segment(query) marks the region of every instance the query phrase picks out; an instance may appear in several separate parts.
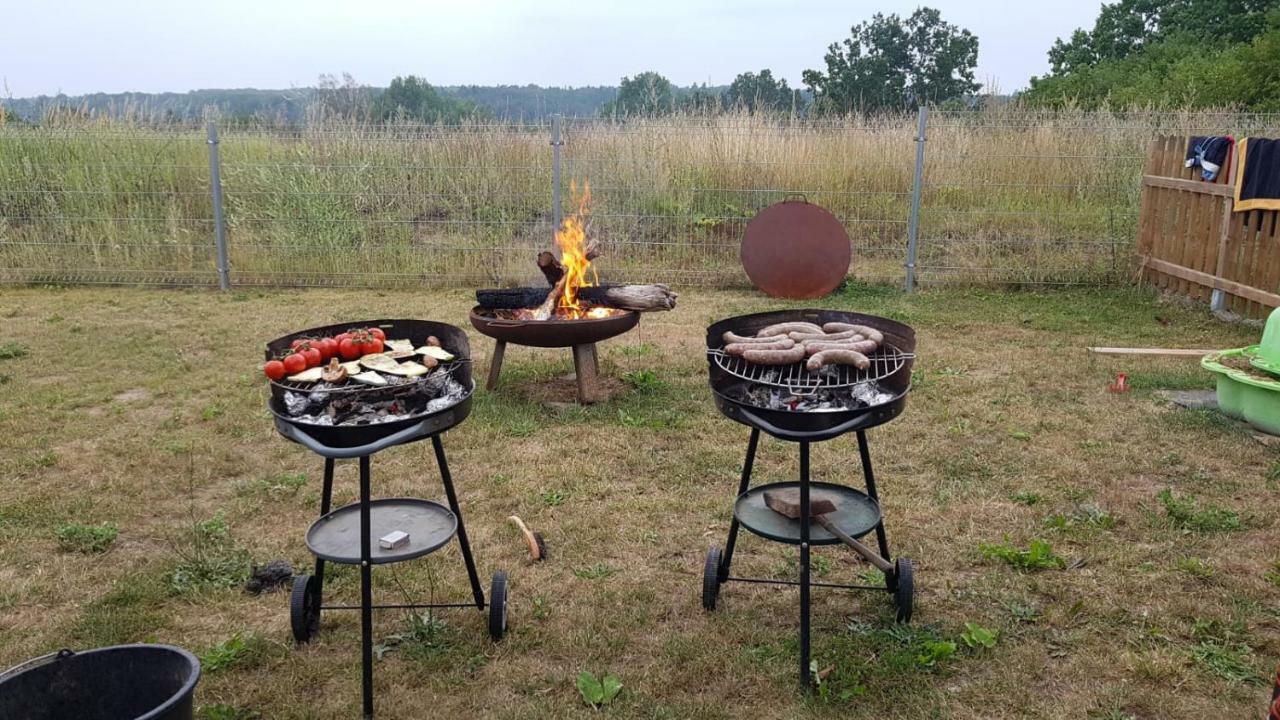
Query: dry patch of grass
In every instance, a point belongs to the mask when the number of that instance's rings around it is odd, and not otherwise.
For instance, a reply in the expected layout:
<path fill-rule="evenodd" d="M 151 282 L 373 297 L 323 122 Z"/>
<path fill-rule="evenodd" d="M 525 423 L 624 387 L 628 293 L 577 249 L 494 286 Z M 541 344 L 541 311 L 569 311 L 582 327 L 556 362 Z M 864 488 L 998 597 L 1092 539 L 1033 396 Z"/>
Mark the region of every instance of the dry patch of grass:
<path fill-rule="evenodd" d="M 703 613 L 698 600 L 703 552 L 724 539 L 748 431 L 716 413 L 705 384 L 704 327 L 711 319 L 784 305 L 746 292 L 683 292 L 679 311 L 647 316 L 636 331 L 601 346 L 602 371 L 617 380 L 617 396 L 591 408 L 548 406 L 545 384 L 572 369 L 569 353 L 521 348 L 509 355 L 501 389 L 477 394 L 473 416 L 444 438 L 481 571 L 510 570 L 513 594 L 511 633 L 501 645 L 488 642 L 479 612 L 461 611 L 411 619 L 388 611 L 376 619 L 385 651 L 375 672 L 381 716 L 593 717 L 577 682 L 584 672 L 623 684 L 601 712 L 632 718 L 1247 717 L 1263 708 L 1262 676 L 1280 656 L 1277 584 L 1280 536 L 1266 508 L 1274 503 L 1279 455 L 1233 421 L 1164 404 L 1153 389 L 1211 385 L 1186 361 L 1089 357 L 1083 345 L 1240 346 L 1256 331 L 1217 323 L 1206 314 L 1128 290 L 1054 293 L 928 292 L 912 297 L 857 288 L 818 304 L 884 314 L 912 323 L 921 335 L 914 390 L 904 417 L 870 433 L 891 545 L 917 563 L 918 608 L 913 626 L 895 627 L 885 595 L 815 592 L 815 658 L 829 673 L 820 691 L 806 698 L 794 687 L 797 613 L 794 590 L 725 585 L 716 614 Z M 465 323 L 469 292 L 253 292 L 228 295 L 180 291 L 13 289 L 0 292 L 0 346 L 24 348 L 0 361 L 0 476 L 0 666 L 54 649 L 146 640 L 177 643 L 219 661 L 197 691 L 207 717 L 351 717 L 359 711 L 358 620 L 353 613 L 329 613 L 314 643 L 292 649 L 284 594 L 249 596 L 235 586 L 246 563 L 281 557 L 308 566 L 303 534 L 318 512 L 321 461 L 273 433 L 257 366 L 263 341 L 300 327 L 370 317 L 413 316 Z M 375 592 L 387 601 L 466 599 L 465 573 L 452 546 L 421 561 L 378 569 Z M 442 496 L 429 446 L 413 445 L 387 452 L 373 466 L 378 495 Z M 795 550 L 744 536 L 734 572 L 781 576 L 793 571 Z M 813 472 L 823 480 L 857 482 L 857 444 L 847 437 L 813 447 Z M 795 446 L 766 438 L 756 461 L 758 482 L 795 476 Z M 817 552 L 824 581 L 876 582 L 867 566 L 837 548 Z M 60 552 L 59 528 L 112 528 L 119 533 L 102 552 Z M 532 566 L 506 516 L 515 513 L 547 538 L 551 560 Z M 326 587 L 336 601 L 355 600 L 359 576 L 339 567 Z M 340 463 L 334 502 L 355 499 L 355 469 Z M 1034 556 L 1042 542 L 1060 562 L 1033 569 L 1005 559 Z M 1104 389 L 1119 370 L 1128 373 L 1134 392 L 1115 396 Z M 472 333 L 475 361 L 483 371 L 493 343 Z"/>

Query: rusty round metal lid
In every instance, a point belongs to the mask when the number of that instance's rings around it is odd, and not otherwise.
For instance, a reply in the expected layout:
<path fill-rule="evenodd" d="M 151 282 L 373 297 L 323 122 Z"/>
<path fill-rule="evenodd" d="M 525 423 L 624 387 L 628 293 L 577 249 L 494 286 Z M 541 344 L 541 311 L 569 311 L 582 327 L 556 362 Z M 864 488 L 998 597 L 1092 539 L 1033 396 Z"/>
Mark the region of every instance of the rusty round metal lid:
<path fill-rule="evenodd" d="M 801 199 L 789 198 L 764 209 L 748 223 L 740 248 L 741 261 L 748 276 L 755 286 L 770 296 L 795 299 L 807 299 L 825 296 L 835 290 L 847 275 L 851 259 L 850 239 L 840 221 L 826 209 Z"/>

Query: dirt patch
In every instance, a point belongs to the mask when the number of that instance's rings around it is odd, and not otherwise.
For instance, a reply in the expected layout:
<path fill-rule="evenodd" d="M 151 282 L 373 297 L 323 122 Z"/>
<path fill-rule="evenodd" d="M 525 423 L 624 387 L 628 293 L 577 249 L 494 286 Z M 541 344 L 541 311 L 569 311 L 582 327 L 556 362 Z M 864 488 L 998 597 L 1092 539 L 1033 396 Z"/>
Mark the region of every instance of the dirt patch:
<path fill-rule="evenodd" d="M 129 403 L 139 402 L 151 399 L 152 395 L 148 390 L 141 388 L 134 388 L 112 396 L 115 402 Z"/>

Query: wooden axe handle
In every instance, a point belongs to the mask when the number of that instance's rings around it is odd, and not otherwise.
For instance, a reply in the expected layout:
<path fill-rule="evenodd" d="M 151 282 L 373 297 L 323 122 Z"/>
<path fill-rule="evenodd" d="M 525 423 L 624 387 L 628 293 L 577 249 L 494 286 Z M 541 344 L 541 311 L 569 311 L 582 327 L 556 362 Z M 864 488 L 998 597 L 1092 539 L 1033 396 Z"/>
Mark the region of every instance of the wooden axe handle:
<path fill-rule="evenodd" d="M 841 530 L 823 514 L 812 516 L 822 527 L 853 549 L 860 555 L 887 575 L 891 575 L 894 571 L 894 566 L 888 561 L 859 541 L 850 536 Z"/>

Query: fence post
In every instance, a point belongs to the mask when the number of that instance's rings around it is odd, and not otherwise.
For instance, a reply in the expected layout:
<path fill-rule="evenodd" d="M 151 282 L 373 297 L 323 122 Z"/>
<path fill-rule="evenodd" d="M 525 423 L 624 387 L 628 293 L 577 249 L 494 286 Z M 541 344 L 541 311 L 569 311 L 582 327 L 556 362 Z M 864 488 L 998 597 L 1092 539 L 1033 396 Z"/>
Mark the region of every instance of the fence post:
<path fill-rule="evenodd" d="M 562 221 L 561 174 L 561 151 L 563 144 L 561 135 L 562 129 L 562 114 L 552 114 L 552 135 L 551 144 L 553 151 L 552 179 L 553 185 L 552 191 L 553 217 L 555 232 L 560 229 Z"/>
<path fill-rule="evenodd" d="M 910 293 L 915 291 L 915 273 L 918 244 L 919 222 L 924 164 L 928 108 L 922 105 L 918 111 L 918 125 L 915 139 L 916 152 L 908 230 L 908 243 L 905 267 L 905 292 Z"/>
<path fill-rule="evenodd" d="M 223 200 L 220 176 L 219 142 L 216 125 L 212 120 L 207 125 L 207 142 L 209 146 L 210 179 L 211 187 L 216 251 L 217 255 L 216 262 L 219 279 L 219 286 L 222 291 L 230 290 L 229 264 L 226 241 L 223 213 Z"/>

